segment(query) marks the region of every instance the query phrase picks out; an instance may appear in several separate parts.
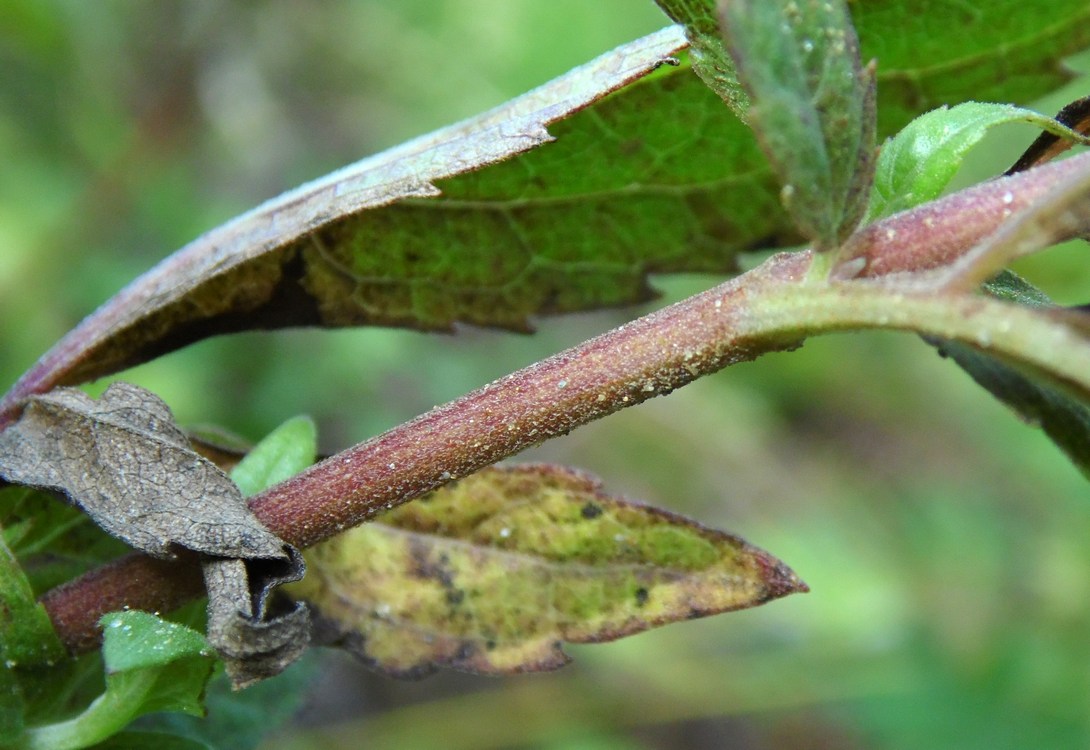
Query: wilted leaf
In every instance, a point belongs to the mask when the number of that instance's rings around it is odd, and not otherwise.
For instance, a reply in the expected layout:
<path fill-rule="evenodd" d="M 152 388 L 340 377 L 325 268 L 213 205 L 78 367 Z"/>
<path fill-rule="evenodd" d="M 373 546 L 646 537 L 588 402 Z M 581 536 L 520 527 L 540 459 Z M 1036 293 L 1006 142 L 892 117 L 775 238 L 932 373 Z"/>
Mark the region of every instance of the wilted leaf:
<path fill-rule="evenodd" d="M 597 481 L 558 467 L 488 468 L 307 550 L 309 577 L 285 590 L 313 606 L 327 640 L 338 641 L 377 668 L 395 675 L 418 675 L 441 665 L 490 674 L 556 668 L 568 662 L 560 644 L 611 640 L 670 622 L 753 606 L 807 588 L 783 563 L 733 536 L 702 527 L 681 517 L 605 495 Z"/>
<path fill-rule="evenodd" d="M 148 613 L 131 611 L 111 614 L 103 618 L 103 657 L 106 670 L 106 690 L 79 715 L 69 720 L 25 730 L 24 746 L 34 748 L 78 748 L 89 747 L 115 734 L 140 715 L 158 711 L 177 711 L 197 715 L 203 714 L 201 698 L 214 664 L 212 652 L 201 635 L 179 624 L 165 621 Z"/>
<path fill-rule="evenodd" d="M 269 607 L 268 600 L 272 589 L 285 583 L 300 580 L 305 569 L 301 553 L 289 547 L 293 555 L 287 560 L 249 560 L 205 557 L 201 562 L 208 596 L 208 616 L 207 637 L 225 663 L 228 676 L 236 690 L 280 673 L 303 653 L 309 644 L 310 626 L 307 610 L 301 606 L 282 608 Z"/>
<path fill-rule="evenodd" d="M 102 528 L 134 547 L 157 557 L 173 557 L 176 546 L 220 557 L 285 558 L 284 543 L 261 526 L 246 507 L 238 489 L 224 473 L 192 451 L 184 433 L 174 423 L 169 408 L 152 393 L 126 383 L 115 383 L 96 401 L 76 389 L 61 389 L 29 400 L 19 421 L 0 434 L 0 475 L 8 481 L 64 493 Z"/>
<path fill-rule="evenodd" d="M 179 547 L 201 553 L 209 604 L 209 639 L 226 660 L 231 676 L 239 687 L 285 666 L 306 647 L 307 620 L 304 608 L 271 615 L 264 604 L 272 587 L 303 576 L 303 564 L 298 552 L 263 527 L 248 509 L 238 487 L 212 463 L 193 452 L 166 405 L 152 393 L 127 383 L 114 383 L 97 402 L 76 389 L 61 389 L 29 400 L 19 421 L 0 434 L 0 475 L 9 481 L 64 493 L 102 528 L 134 547 L 157 557 L 173 557 Z M 288 649 L 283 641 L 291 637 L 298 642 Z"/>
<path fill-rule="evenodd" d="M 730 0 L 722 4 L 721 27 L 738 75 L 753 102 L 747 116 L 768 158 L 780 178 L 785 206 L 802 233 L 824 248 L 836 247 L 853 231 L 865 212 L 870 189 L 875 157 L 875 70 L 861 67 L 858 42 L 843 0 L 802 0 L 786 3 L 757 0 Z"/>
<path fill-rule="evenodd" d="M 956 174 L 969 150 L 980 141 L 989 129 L 997 125 L 1015 122 L 1025 122 L 1043 129 L 1055 139 L 1061 137 L 1086 142 L 1085 138 L 1059 121 L 1029 110 L 1006 104 L 968 102 L 953 107 L 934 110 L 917 118 L 882 146 L 876 168 L 874 188 L 868 216 L 873 219 L 907 209 L 938 197 Z"/>

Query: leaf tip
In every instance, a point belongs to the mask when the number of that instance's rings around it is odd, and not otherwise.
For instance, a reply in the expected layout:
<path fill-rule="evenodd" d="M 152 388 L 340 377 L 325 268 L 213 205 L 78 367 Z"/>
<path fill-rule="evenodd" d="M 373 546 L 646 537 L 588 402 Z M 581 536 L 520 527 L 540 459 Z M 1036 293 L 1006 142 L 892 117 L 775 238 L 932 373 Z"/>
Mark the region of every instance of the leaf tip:
<path fill-rule="evenodd" d="M 760 572 L 760 578 L 764 584 L 765 591 L 761 604 L 770 601 L 795 593 L 808 593 L 810 588 L 792 569 L 776 558 L 763 551 L 754 550 L 754 558 Z"/>

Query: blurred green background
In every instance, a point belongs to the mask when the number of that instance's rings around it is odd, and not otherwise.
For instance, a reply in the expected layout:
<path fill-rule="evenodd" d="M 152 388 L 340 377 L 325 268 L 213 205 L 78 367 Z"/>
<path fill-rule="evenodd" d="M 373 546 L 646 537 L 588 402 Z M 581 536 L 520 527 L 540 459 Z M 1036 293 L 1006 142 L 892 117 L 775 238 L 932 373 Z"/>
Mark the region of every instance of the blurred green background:
<path fill-rule="evenodd" d="M 608 488 L 735 532 L 786 560 L 814 590 L 758 609 L 669 627 L 613 644 L 570 648 L 576 662 L 557 673 L 499 679 L 444 673 L 418 683 L 400 683 L 368 673 L 340 654 L 315 654 L 293 672 L 315 678 L 296 699 L 261 693 L 263 723 L 290 722 L 262 746 L 279 750 L 314 748 L 1069 748 L 1090 746 L 1090 497 L 1085 479 L 1034 429 L 1021 423 L 921 341 L 907 335 L 869 334 L 814 339 L 801 350 L 742 365 L 540 447 L 519 458 L 575 464 L 604 478 Z M 422 0 L 333 4 L 299 1 L 148 3 L 4 0 L 0 12 L 0 379 L 8 385 L 65 331 L 139 273 L 202 232 L 276 193 L 390 145 L 490 107 L 666 22 L 650 0 Z M 293 414 L 309 413 L 319 421 L 323 450 L 335 451 L 651 308 L 543 320 L 533 338 L 467 329 L 452 337 L 377 330 L 251 334 L 204 342 L 123 375 L 165 397 L 183 423 L 216 423 L 255 440 Z M 1061 301 L 1086 303 L 1090 286 L 1084 247 L 1068 247 L 1037 258 L 1022 269 Z M 1034 133 L 1015 128 L 988 142 L 963 181 L 994 174 L 1009 165 Z M 668 301 L 708 287 L 714 278 L 657 279 Z M 1085 86 L 1049 98 L 1045 110 L 1085 93 Z"/>

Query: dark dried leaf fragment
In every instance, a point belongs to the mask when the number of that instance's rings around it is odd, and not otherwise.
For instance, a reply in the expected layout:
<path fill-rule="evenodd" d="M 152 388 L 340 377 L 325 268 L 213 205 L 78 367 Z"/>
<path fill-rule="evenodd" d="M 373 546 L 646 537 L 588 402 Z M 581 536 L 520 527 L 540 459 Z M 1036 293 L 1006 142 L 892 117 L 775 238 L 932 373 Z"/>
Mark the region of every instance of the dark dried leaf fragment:
<path fill-rule="evenodd" d="M 268 606 L 270 590 L 280 584 L 299 580 L 305 568 L 301 554 L 290 547 L 292 554 L 287 561 L 251 560 L 205 557 L 202 566 L 208 597 L 208 614 L 207 639 L 225 662 L 227 674 L 236 690 L 280 673 L 300 656 L 308 646 L 310 629 L 308 612 L 305 606 L 296 603 L 282 612 Z"/>
<path fill-rule="evenodd" d="M 1050 161 L 1074 145 L 1070 140 L 1051 132 L 1042 132 L 1025 151 L 1022 155 L 1004 174 L 1010 175 Z M 1062 124 L 1083 135 L 1090 135 L 1090 95 L 1069 103 L 1058 112 L 1055 119 Z"/>

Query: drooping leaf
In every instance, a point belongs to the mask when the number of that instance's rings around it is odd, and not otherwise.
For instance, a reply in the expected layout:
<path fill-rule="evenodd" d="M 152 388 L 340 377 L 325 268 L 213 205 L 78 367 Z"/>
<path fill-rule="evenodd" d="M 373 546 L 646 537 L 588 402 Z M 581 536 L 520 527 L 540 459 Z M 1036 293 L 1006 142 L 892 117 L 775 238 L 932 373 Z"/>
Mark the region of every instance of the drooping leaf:
<path fill-rule="evenodd" d="M 844 0 L 800 0 L 786 4 L 764 0 L 731 0 L 722 4 L 722 31 L 739 77 L 750 96 L 749 121 L 780 180 L 785 206 L 802 233 L 822 248 L 835 248 L 852 232 L 864 214 L 870 190 L 875 154 L 875 91 L 874 68 L 861 66 L 858 41 Z"/>
<path fill-rule="evenodd" d="M 907 209 L 938 197 L 945 189 L 960 167 L 967 152 L 981 140 L 990 128 L 1007 123 L 1024 122 L 1037 126 L 1053 136 L 1086 142 L 1086 138 L 1054 119 L 1026 109 L 1006 104 L 968 102 L 949 108 L 943 107 L 920 116 L 883 145 L 876 166 L 874 188 L 868 213 L 871 220 Z"/>
<path fill-rule="evenodd" d="M 942 354 L 949 357 L 970 375 L 976 382 L 1009 407 L 1029 424 L 1039 426 L 1082 472 L 1090 478 L 1090 408 L 1057 388 L 1014 367 L 1007 363 L 960 343 L 927 338 Z M 1032 307 L 1045 308 L 1053 306 L 1047 296 L 1027 282 L 1009 271 L 1002 273 L 984 286 L 992 296 Z"/>
<path fill-rule="evenodd" d="M 126 290 L 50 351 L 0 402 L 0 425 L 10 420 L 22 397 L 105 375 L 211 335 L 246 329 L 304 325 L 390 324 L 443 329 L 454 320 L 524 329 L 534 314 L 626 303 L 647 297 L 646 272 L 730 271 L 738 249 L 795 243 L 766 164 L 747 130 L 685 66 L 665 69 L 581 110 L 588 100 L 636 78 L 685 46 L 678 29 L 667 30 L 625 47 L 502 108 L 337 172 L 268 203 L 204 236 Z M 1002 0 L 972 6 L 876 0 L 851 5 L 866 59 L 880 59 L 880 134 L 890 134 L 923 110 L 975 98 L 1026 102 L 1066 80 L 1059 59 L 1090 44 L 1090 11 L 1081 0 L 1036 3 Z M 716 17 L 714 0 L 662 2 L 678 20 Z M 547 120 L 556 142 L 540 149 Z M 478 161 L 464 158 L 482 145 L 492 149 Z M 433 192 L 431 179 L 444 193 L 424 200 L 410 197 Z M 493 158 L 507 161 L 467 172 Z"/>
<path fill-rule="evenodd" d="M 139 716 L 158 711 L 177 711 L 197 715 L 203 714 L 202 695 L 214 664 L 213 654 L 204 638 L 198 633 L 179 624 L 165 621 L 149 613 L 131 611 L 115 613 L 103 618 L 103 656 L 106 669 L 106 691 L 80 714 L 70 720 L 27 729 L 23 746 L 35 748 L 68 748 L 72 750 L 89 747 L 114 735 Z"/>
<path fill-rule="evenodd" d="M 309 577 L 286 590 L 315 609 L 327 639 L 339 641 L 374 667 L 395 675 L 418 675 L 441 665 L 491 674 L 555 668 L 568 662 L 560 644 L 607 641 L 673 621 L 754 606 L 807 587 L 780 562 L 733 536 L 707 529 L 676 515 L 609 497 L 593 479 L 558 467 L 487 468 L 308 550 Z"/>
<path fill-rule="evenodd" d="M 230 478 L 238 485 L 244 496 L 249 497 L 302 471 L 314 462 L 317 451 L 316 426 L 309 417 L 296 417 L 285 422 L 254 446 L 231 471 Z"/>
<path fill-rule="evenodd" d="M 29 400 L 19 421 L 0 434 L 0 476 L 10 481 L 64 493 L 105 530 L 134 547 L 157 557 L 173 557 L 179 547 L 200 553 L 209 601 L 209 639 L 227 662 L 228 671 L 239 687 L 276 672 L 307 647 L 306 610 L 268 612 L 265 601 L 273 587 L 301 577 L 304 569 L 300 554 L 265 528 L 249 510 L 239 489 L 222 471 L 192 450 L 166 404 L 148 391 L 126 383 L 114 383 L 97 402 L 76 389 L 61 389 Z"/>
<path fill-rule="evenodd" d="M 528 331 L 531 315 L 636 302 L 650 297 L 646 273 L 673 270 L 725 271 L 734 268 L 734 255 L 782 228 L 774 198 L 761 186 L 768 179 L 745 127 L 687 70 L 628 87 L 624 96 L 602 97 L 645 76 L 684 47 L 683 33 L 675 27 L 625 46 L 499 108 L 358 163 L 288 193 L 201 237 L 132 285 L 49 353 L 13 392 L 23 395 L 57 384 L 78 382 L 143 361 L 202 337 L 241 329 L 309 325 L 401 325 L 445 331 L 456 321 Z M 669 107 L 669 117 L 647 117 L 659 105 Z"/>

